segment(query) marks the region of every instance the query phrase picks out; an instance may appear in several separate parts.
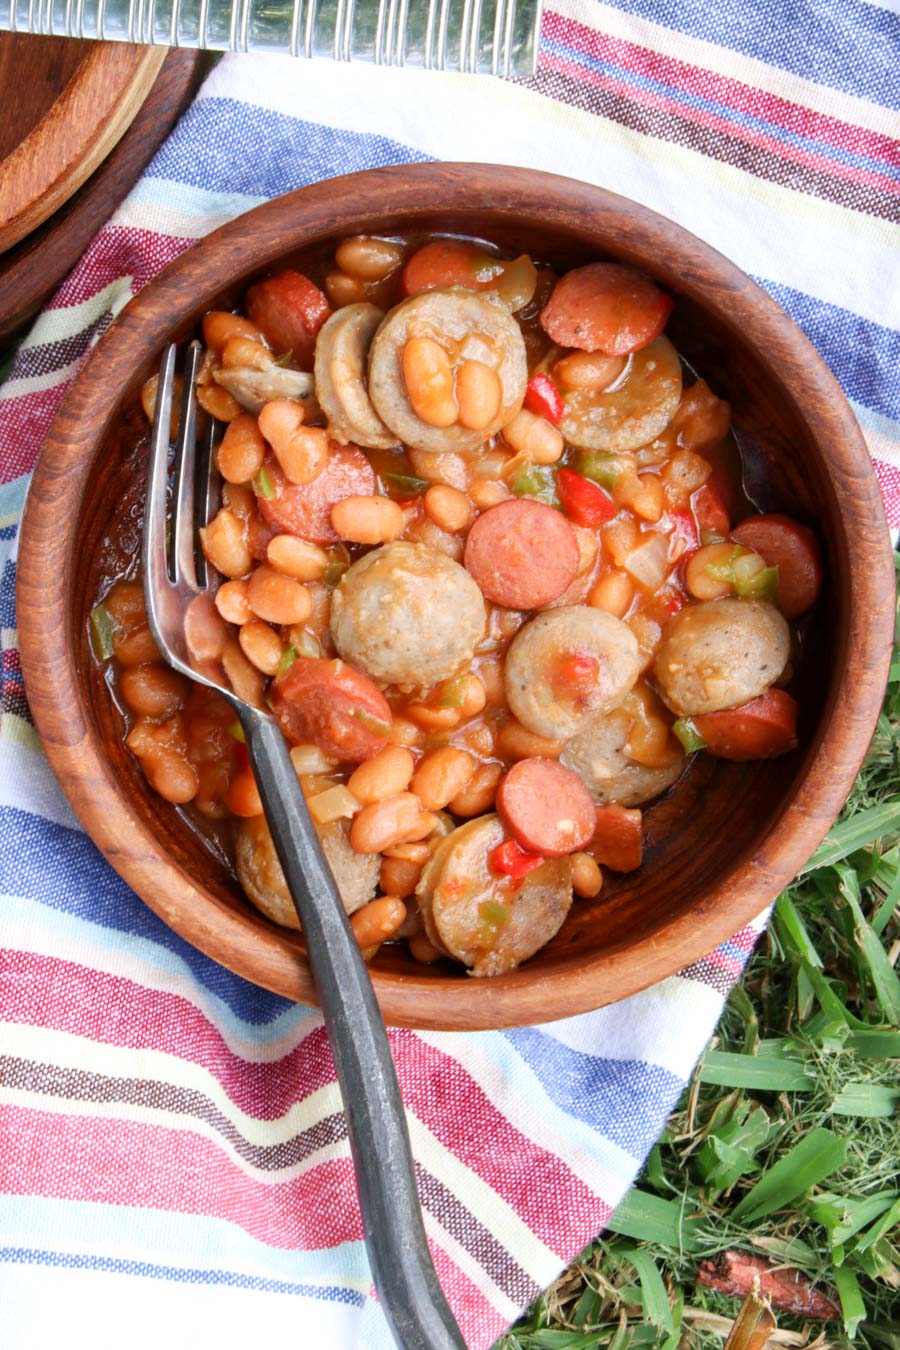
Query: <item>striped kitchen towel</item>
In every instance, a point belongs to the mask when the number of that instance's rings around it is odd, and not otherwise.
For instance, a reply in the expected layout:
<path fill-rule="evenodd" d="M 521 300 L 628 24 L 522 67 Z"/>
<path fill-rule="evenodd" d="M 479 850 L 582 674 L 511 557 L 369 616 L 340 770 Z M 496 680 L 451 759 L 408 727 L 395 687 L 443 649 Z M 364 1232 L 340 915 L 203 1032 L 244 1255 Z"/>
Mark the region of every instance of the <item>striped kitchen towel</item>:
<path fill-rule="evenodd" d="M 0 397 L 0 624 L 3 648 L 3 714 L 0 739 L 0 1342 L 5 1350 L 194 1348 L 201 1338 L 223 1350 L 296 1341 L 327 1350 L 391 1345 L 371 1287 L 337 1090 L 319 1015 L 248 985 L 184 944 L 130 893 L 86 839 L 50 774 L 29 721 L 17 656 L 13 599 L 17 521 L 44 430 L 85 353 L 134 292 L 163 265 L 217 225 L 280 192 L 345 171 L 433 157 L 520 163 L 591 180 L 652 206 L 717 246 L 769 289 L 811 337 L 844 385 L 871 446 L 893 525 L 900 524 L 900 295 L 897 264 L 900 157 L 896 111 L 900 40 L 891 3 L 735 0 L 548 0 L 538 76 L 513 82 L 250 57 L 226 57 L 139 183 L 37 323 L 17 355 Z M 607 1221 L 662 1127 L 752 947 L 758 924 L 678 976 L 615 1007 L 553 1025 L 487 1034 L 392 1033 L 437 1268 L 471 1347 L 486 1347 Z"/>

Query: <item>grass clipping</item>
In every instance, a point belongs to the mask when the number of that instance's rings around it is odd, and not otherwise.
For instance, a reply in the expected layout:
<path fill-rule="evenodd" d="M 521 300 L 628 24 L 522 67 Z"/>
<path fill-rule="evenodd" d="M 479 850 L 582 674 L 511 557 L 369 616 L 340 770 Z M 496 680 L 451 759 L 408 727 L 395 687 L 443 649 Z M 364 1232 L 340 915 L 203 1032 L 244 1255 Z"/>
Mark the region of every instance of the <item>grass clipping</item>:
<path fill-rule="evenodd" d="M 757 1288 L 776 1312 L 759 1344 L 819 1349 L 900 1350 L 900 1070 L 900 984 L 895 967 L 900 950 L 900 647 L 896 649 L 884 708 L 867 758 L 843 814 L 800 876 L 778 899 L 770 926 L 727 1004 L 720 1026 L 636 1184 L 612 1218 L 608 1233 L 592 1245 L 496 1346 L 502 1350 L 720 1350 L 738 1350 L 742 1303 L 748 1326 Z"/>

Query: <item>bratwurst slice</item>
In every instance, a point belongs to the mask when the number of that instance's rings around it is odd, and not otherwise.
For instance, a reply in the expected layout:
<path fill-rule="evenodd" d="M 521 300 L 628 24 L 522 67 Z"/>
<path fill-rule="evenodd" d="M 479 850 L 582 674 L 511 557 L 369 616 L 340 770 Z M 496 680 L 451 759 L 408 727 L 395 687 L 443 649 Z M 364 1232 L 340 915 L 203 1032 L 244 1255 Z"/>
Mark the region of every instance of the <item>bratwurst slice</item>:
<path fill-rule="evenodd" d="M 612 710 L 623 700 L 638 678 L 641 664 L 638 643 L 627 625 L 607 612 L 587 606 L 566 606 L 543 611 L 517 632 L 507 654 L 505 682 L 508 703 L 516 718 L 530 731 L 553 740 L 567 740 L 576 735 L 594 715 Z"/>
<path fill-rule="evenodd" d="M 622 707 L 609 713 L 593 718 L 581 732 L 567 743 L 560 757 L 560 762 L 578 774 L 598 806 L 616 802 L 624 807 L 638 806 L 658 796 L 674 784 L 686 767 L 686 756 L 673 746 L 671 762 L 664 767 L 649 767 L 629 758 L 625 752 L 631 734 L 632 716 Z"/>
<path fill-rule="evenodd" d="M 763 693 L 780 677 L 790 658 L 790 633 L 787 622 L 773 604 L 734 598 L 724 598 L 687 606 L 667 625 L 654 662 L 654 676 L 665 704 L 679 716 L 710 713 L 743 705 Z"/>
<path fill-rule="evenodd" d="M 310 373 L 279 367 L 273 360 L 272 365 L 263 370 L 246 367 L 219 368 L 213 371 L 213 380 L 229 392 L 243 408 L 254 415 L 258 414 L 266 403 L 278 399 L 288 399 L 301 403 L 304 409 L 305 421 L 310 423 L 320 418 L 321 411 L 315 395 L 315 381 Z"/>
<path fill-rule="evenodd" d="M 559 428 L 568 443 L 581 448 L 614 453 L 626 453 L 645 445 L 663 432 L 675 415 L 682 394 L 682 373 L 678 354 L 666 337 L 658 337 L 631 356 L 623 376 L 608 389 L 599 392 L 590 387 L 574 389 L 563 395 L 564 414 Z"/>
<path fill-rule="evenodd" d="M 368 353 L 375 333 L 385 315 L 374 305 L 361 303 L 341 307 L 325 322 L 317 337 L 315 359 L 315 386 L 320 405 L 326 416 L 330 430 L 336 439 L 344 443 L 352 442 L 368 448 L 390 449 L 398 445 L 398 438 L 381 421 L 370 400 L 366 382 Z"/>
<path fill-rule="evenodd" d="M 298 930 L 300 925 L 274 846 L 265 816 L 242 820 L 236 843 L 236 868 L 241 885 L 255 906 L 273 922 Z M 380 855 L 367 856 L 356 852 L 349 843 L 349 822 L 339 819 L 317 828 L 322 848 L 337 885 L 346 913 L 351 914 L 374 897 L 378 882 Z"/>
<path fill-rule="evenodd" d="M 558 932 L 572 903 L 572 863 L 569 857 L 549 858 L 518 883 L 496 875 L 490 867 L 490 855 L 506 838 L 504 827 L 495 815 L 485 815 L 456 829 L 441 842 L 422 874 L 416 893 L 428 938 L 441 951 L 468 966 L 474 976 L 491 976 L 509 971 L 538 951 Z"/>
<path fill-rule="evenodd" d="M 486 611 L 481 591 L 467 571 L 445 554 L 407 541 L 396 541 L 364 555 L 348 569 L 333 593 L 331 612 L 331 633 L 339 655 L 382 683 L 405 685 L 428 685 L 450 677 L 470 661 L 483 636 L 486 624 Z"/>
<path fill-rule="evenodd" d="M 405 445 L 427 451 L 464 451 L 476 449 L 510 421 L 521 407 L 528 376 L 525 344 L 520 327 L 499 300 L 487 294 L 454 287 L 418 293 L 391 310 L 375 335 L 370 351 L 368 392 L 378 416 Z M 496 413 L 487 424 L 472 428 L 457 421 L 439 426 L 423 421 L 413 409 L 404 375 L 403 354 L 408 342 L 419 337 L 437 343 L 458 375 L 467 363 L 477 363 L 494 372 L 501 388 Z"/>

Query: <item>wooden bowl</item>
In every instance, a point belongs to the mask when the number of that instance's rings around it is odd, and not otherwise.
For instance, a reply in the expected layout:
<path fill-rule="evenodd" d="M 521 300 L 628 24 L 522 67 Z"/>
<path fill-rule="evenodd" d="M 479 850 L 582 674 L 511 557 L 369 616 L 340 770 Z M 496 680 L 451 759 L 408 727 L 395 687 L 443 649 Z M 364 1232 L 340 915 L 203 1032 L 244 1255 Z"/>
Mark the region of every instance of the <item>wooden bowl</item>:
<path fill-rule="evenodd" d="M 640 872 L 607 882 L 597 901 L 577 901 L 557 938 L 523 967 L 499 979 L 473 980 L 459 967 L 418 965 L 400 949 L 383 949 L 373 964 L 373 981 L 388 1022 L 415 1027 L 471 1029 L 534 1023 L 590 1010 L 633 993 L 690 964 L 729 937 L 770 903 L 811 855 L 845 801 L 873 733 L 887 678 L 893 626 L 893 570 L 881 499 L 865 445 L 839 387 L 811 345 L 773 301 L 726 259 L 666 219 L 610 193 L 567 179 L 514 168 L 429 164 L 376 170 L 320 183 L 268 203 L 227 225 L 177 260 L 135 298 L 103 338 L 65 399 L 48 436 L 28 499 L 19 562 L 18 609 L 26 687 L 37 725 L 60 782 L 91 836 L 136 892 L 183 937 L 240 975 L 292 999 L 316 1002 L 300 938 L 254 912 L 227 870 L 213 860 L 173 809 L 153 794 L 121 741 L 121 723 L 89 652 L 86 622 L 104 565 L 100 543 L 133 478 L 138 394 L 167 340 L 187 337 L 207 308 L 236 301 L 249 283 L 283 259 L 309 266 L 325 246 L 351 234 L 415 229 L 455 231 L 542 253 L 562 269 L 603 255 L 618 258 L 652 273 L 677 300 L 669 330 L 677 346 L 734 409 L 734 422 L 754 473 L 753 494 L 764 509 L 780 508 L 814 524 L 826 548 L 828 587 L 806 636 L 801 672 L 801 749 L 784 759 L 741 765 L 700 757 L 681 783 L 646 814 L 648 849 Z"/>

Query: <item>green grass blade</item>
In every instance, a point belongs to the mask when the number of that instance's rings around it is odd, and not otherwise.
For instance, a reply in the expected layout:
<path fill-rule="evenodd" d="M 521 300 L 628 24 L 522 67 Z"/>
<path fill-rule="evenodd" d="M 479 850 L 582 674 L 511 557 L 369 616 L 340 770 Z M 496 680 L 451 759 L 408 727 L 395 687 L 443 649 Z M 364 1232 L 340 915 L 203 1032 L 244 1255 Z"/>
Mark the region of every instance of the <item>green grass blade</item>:
<path fill-rule="evenodd" d="M 617 1328 L 613 1337 L 609 1343 L 608 1350 L 623 1350 L 629 1340 L 629 1326 L 623 1321 Z M 585 1350 L 592 1350 L 592 1347 L 585 1347 Z M 600 1343 L 598 1341 L 598 1348 Z"/>
<path fill-rule="evenodd" d="M 883 836 L 900 828 L 900 799 L 879 804 L 858 812 L 849 819 L 834 826 L 799 874 L 803 876 L 820 868 L 830 866 L 845 859 L 858 850 L 875 842 Z"/>
<path fill-rule="evenodd" d="M 736 1207 L 732 1216 L 735 1221 L 752 1222 L 786 1205 L 834 1172 L 843 1165 L 846 1154 L 846 1142 L 827 1129 L 816 1126 L 770 1169 L 764 1175 Z"/>
<path fill-rule="evenodd" d="M 787 893 L 782 893 L 776 902 L 773 919 L 777 933 L 785 947 L 794 951 L 796 955 L 816 968 L 821 968 L 823 963 L 811 939 L 799 912 Z"/>
<path fill-rule="evenodd" d="M 845 1244 L 859 1232 L 891 1208 L 892 1204 L 897 1200 L 897 1193 L 892 1191 L 866 1198 L 858 1201 L 844 1200 L 840 1221 L 831 1230 L 832 1245 Z"/>
<path fill-rule="evenodd" d="M 590 1342 L 586 1342 L 584 1333 L 577 1331 L 543 1329 L 533 1332 L 527 1333 L 521 1344 L 531 1350 L 586 1350 Z"/>
<path fill-rule="evenodd" d="M 666 1200 L 633 1187 L 620 1203 L 608 1221 L 606 1226 L 609 1231 L 638 1240 L 689 1251 L 695 1249 L 696 1243 L 693 1230 L 696 1225 L 684 1219 L 682 1202 Z"/>
<path fill-rule="evenodd" d="M 588 1284 L 578 1301 L 575 1310 L 570 1319 L 573 1325 L 579 1328 L 595 1324 L 599 1319 L 603 1306 L 603 1300 L 600 1294 Z"/>
<path fill-rule="evenodd" d="M 854 1273 L 847 1266 L 833 1267 L 833 1275 L 839 1295 L 845 1331 L 849 1338 L 853 1339 L 860 1324 L 866 1319 L 866 1310 L 859 1284 Z"/>
<path fill-rule="evenodd" d="M 830 1027 L 835 1028 L 840 1026 L 861 1029 L 866 1025 L 848 1011 L 823 973 L 803 959 L 801 968 L 810 985 Z"/>
<path fill-rule="evenodd" d="M 866 920 L 859 901 L 855 875 L 845 867 L 840 867 L 841 891 L 853 915 L 855 942 L 868 970 L 878 1002 L 888 1022 L 894 1025 L 900 1024 L 900 979 L 893 967 L 881 941 Z"/>
<path fill-rule="evenodd" d="M 854 1246 L 854 1251 L 861 1253 L 866 1251 L 900 1223 L 900 1198 L 893 1203 L 889 1210 L 865 1233 L 857 1241 Z"/>
<path fill-rule="evenodd" d="M 659 1327 L 672 1334 L 674 1328 L 667 1290 L 654 1260 L 647 1250 L 635 1248 L 620 1249 L 617 1254 L 634 1266 L 638 1274 L 640 1281 L 644 1319 L 652 1325 Z"/>
<path fill-rule="evenodd" d="M 895 848 L 881 858 L 879 867 L 878 878 L 879 883 L 885 886 L 887 892 L 871 921 L 873 929 L 880 938 L 900 901 L 900 852 Z M 889 878 L 890 884 L 885 884 Z"/>
<path fill-rule="evenodd" d="M 866 1030 L 852 1031 L 845 1042 L 845 1048 L 854 1052 L 863 1058 L 876 1059 L 889 1059 L 900 1058 L 900 1031 Z"/>
<path fill-rule="evenodd" d="M 888 1350 L 900 1350 L 900 1332 L 882 1324 L 876 1324 L 869 1321 L 866 1327 L 867 1338 Z"/>
<path fill-rule="evenodd" d="M 694 1165 L 705 1185 L 721 1190 L 730 1186 L 748 1172 L 759 1170 L 754 1157 L 767 1141 L 770 1129 L 769 1117 L 761 1106 L 724 1123 L 709 1132 L 702 1146 L 694 1156 Z"/>
<path fill-rule="evenodd" d="M 900 1090 L 895 1090 L 882 1085 L 862 1082 L 848 1083 L 833 1100 L 831 1110 L 834 1115 L 865 1117 L 872 1118 L 882 1117 L 889 1118 L 895 1114 L 897 1101 L 900 1097 Z"/>
<path fill-rule="evenodd" d="M 815 1080 L 806 1070 L 801 1059 L 793 1056 L 761 1052 L 754 1056 L 721 1051 L 710 1051 L 705 1055 L 699 1075 L 700 1082 L 723 1086 L 778 1091 L 787 1090 L 801 1092 L 811 1090 Z"/>

